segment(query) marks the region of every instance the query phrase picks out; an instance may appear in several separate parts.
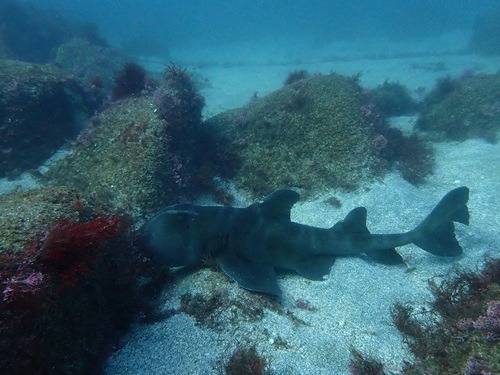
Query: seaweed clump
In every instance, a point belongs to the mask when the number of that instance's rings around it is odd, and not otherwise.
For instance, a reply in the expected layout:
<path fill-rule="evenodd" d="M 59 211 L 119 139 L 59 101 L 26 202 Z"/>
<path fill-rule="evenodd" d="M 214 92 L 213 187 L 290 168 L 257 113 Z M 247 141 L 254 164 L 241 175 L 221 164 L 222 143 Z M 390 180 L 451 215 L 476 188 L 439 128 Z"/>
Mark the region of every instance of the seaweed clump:
<path fill-rule="evenodd" d="M 383 369 L 383 365 L 379 362 L 371 358 L 369 358 L 364 355 L 359 351 L 351 348 L 351 359 L 350 363 L 349 368 L 351 375 L 386 375 Z"/>
<path fill-rule="evenodd" d="M 482 374 L 476 369 L 482 369 L 487 373 L 498 373 L 500 369 L 500 352 L 498 344 L 500 337 L 500 260 L 489 260 L 479 274 L 459 271 L 452 277 L 439 284 L 431 282 L 431 288 L 434 295 L 434 300 L 431 305 L 431 319 L 418 318 L 418 313 L 412 306 L 396 304 L 393 311 L 393 321 L 404 337 L 415 358 L 414 363 L 405 365 L 404 374 L 438 373 L 443 375 L 454 374 Z"/>
<path fill-rule="evenodd" d="M 214 136 L 202 121 L 202 111 L 205 104 L 204 98 L 199 94 L 196 83 L 189 72 L 185 69 L 176 65 L 170 65 L 165 70 L 163 79 L 160 83 L 159 88 L 153 93 L 153 99 L 157 109 L 159 118 L 165 123 L 168 132 L 172 166 L 171 173 L 180 194 L 187 195 L 195 195 L 204 191 L 212 191 L 218 197 L 221 193 L 212 179 L 216 176 L 228 178 L 234 174 L 234 157 L 227 152 L 224 141 L 217 142 Z"/>
<path fill-rule="evenodd" d="M 230 375 L 263 375 L 267 373 L 268 361 L 263 357 L 259 355 L 255 347 L 248 348 L 238 348 L 234 351 L 225 367 L 225 374 Z"/>
<path fill-rule="evenodd" d="M 430 143 L 424 139 L 417 133 L 406 135 L 399 129 L 389 126 L 385 118 L 379 111 L 377 106 L 373 101 L 373 97 L 369 94 L 365 96 L 365 103 L 362 107 L 363 114 L 371 125 L 374 133 L 372 140 L 372 147 L 375 153 L 383 162 L 381 166 L 382 172 L 395 166 L 399 171 L 404 179 L 413 184 L 419 184 L 424 182 L 426 177 L 434 172 L 435 161 L 435 156 L 434 149 Z"/>
<path fill-rule="evenodd" d="M 414 113 L 417 109 L 417 104 L 413 98 L 410 95 L 406 87 L 396 82 L 385 81 L 385 82 L 369 92 L 373 101 L 381 113 L 382 114 L 387 117 L 394 116 L 400 116 Z"/>
<path fill-rule="evenodd" d="M 423 100 L 421 115 L 417 123 L 418 129 L 426 132 L 434 139 L 441 141 L 445 140 L 462 141 L 471 138 L 481 138 L 491 142 L 497 142 L 500 125 L 500 74 L 487 74 L 475 75 L 466 72 L 463 76 L 455 79 L 447 78 L 439 81 L 434 90 Z"/>
<path fill-rule="evenodd" d="M 374 146 L 379 150 L 381 157 L 385 159 L 390 165 L 395 164 L 404 179 L 413 184 L 417 185 L 423 183 L 428 175 L 432 174 L 435 166 L 435 157 L 434 150 L 431 145 L 415 133 L 408 136 L 405 135 L 398 129 L 387 127 L 380 130 L 379 136 L 386 140 L 374 138 Z M 377 142 L 388 143 L 383 147 L 377 147 Z"/>
<path fill-rule="evenodd" d="M 309 77 L 309 73 L 305 70 L 296 70 L 291 72 L 290 72 L 284 82 L 284 86 L 289 85 L 305 79 Z"/>
<path fill-rule="evenodd" d="M 113 100 L 117 100 L 122 99 L 128 97 L 139 95 L 145 87 L 146 83 L 146 71 L 139 65 L 135 63 L 127 63 L 117 75 L 115 78 L 115 81 L 112 93 Z"/>

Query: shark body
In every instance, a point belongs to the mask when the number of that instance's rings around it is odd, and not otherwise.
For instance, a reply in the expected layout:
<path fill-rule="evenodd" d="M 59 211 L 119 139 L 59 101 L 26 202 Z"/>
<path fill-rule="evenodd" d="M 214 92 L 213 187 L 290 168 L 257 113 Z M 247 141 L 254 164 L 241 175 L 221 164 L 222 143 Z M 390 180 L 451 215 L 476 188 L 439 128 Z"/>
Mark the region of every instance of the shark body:
<path fill-rule="evenodd" d="M 290 210 L 299 199 L 299 194 L 291 190 L 277 190 L 260 203 L 256 203 L 244 208 L 181 204 L 168 207 L 150 220 L 140 229 L 140 236 L 142 244 L 155 260 L 171 267 L 188 266 L 194 265 L 206 259 L 213 259 L 225 273 L 242 287 L 254 291 L 277 296 L 281 295 L 276 273 L 278 269 L 293 271 L 308 279 L 321 280 L 329 273 L 332 265 L 337 257 L 352 256 L 366 256 L 384 264 L 402 264 L 403 260 L 394 248 L 413 243 L 426 251 L 439 256 L 458 256 L 463 251 L 455 237 L 453 221 L 469 225 L 469 214 L 467 206 L 469 190 L 466 186 L 449 191 L 418 227 L 408 232 L 395 234 L 371 234 L 366 227 L 367 210 L 363 207 L 354 208 L 344 219 L 328 229 L 319 228 L 292 222 L 290 218 Z"/>

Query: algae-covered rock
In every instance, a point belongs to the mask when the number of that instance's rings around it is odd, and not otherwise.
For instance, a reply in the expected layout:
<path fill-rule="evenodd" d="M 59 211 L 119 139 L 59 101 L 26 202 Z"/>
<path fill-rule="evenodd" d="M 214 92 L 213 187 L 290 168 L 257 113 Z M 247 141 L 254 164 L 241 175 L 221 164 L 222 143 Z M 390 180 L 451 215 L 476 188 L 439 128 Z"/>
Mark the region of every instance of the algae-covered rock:
<path fill-rule="evenodd" d="M 94 44 L 83 38 L 75 38 L 60 45 L 57 50 L 54 63 L 62 69 L 77 78 L 83 82 L 101 85 L 106 93 L 110 93 L 112 88 L 115 76 L 128 61 L 125 56 L 113 49 L 106 46 Z"/>
<path fill-rule="evenodd" d="M 169 196 L 169 183 L 173 178 L 169 160 L 166 124 L 156 115 L 156 108 L 149 97 L 127 99 L 117 102 L 97 116 L 92 123 L 79 137 L 73 149 L 72 154 L 55 164 L 46 175 L 51 184 L 71 186 L 99 200 L 108 202 L 117 209 L 126 211 L 134 216 L 139 216 L 164 204 Z"/>
<path fill-rule="evenodd" d="M 51 66 L 31 64 L 8 60 L 0 60 L 0 177 L 6 175 L 37 167 L 64 143 L 66 139 L 74 135 L 82 119 L 90 112 L 92 104 L 88 101 L 83 89 L 59 70 Z"/>
<path fill-rule="evenodd" d="M 469 138 L 482 138 L 492 142 L 496 141 L 500 127 L 500 74 L 492 75 L 468 75 L 458 79 L 442 79 L 424 101 L 421 116 L 417 124 L 419 130 L 428 131 L 431 137 L 438 140 L 451 140 L 462 141 Z"/>
<path fill-rule="evenodd" d="M 71 189 L 56 187 L 57 188 L 39 189 L 30 191 L 0 195 L 0 253 L 7 251 L 19 252 L 24 250 L 29 243 L 44 233 L 58 220 L 67 220 L 78 221 L 81 217 L 82 212 L 80 208 L 81 202 L 79 193 Z"/>
<path fill-rule="evenodd" d="M 87 200 L 80 199 L 80 193 L 64 188 L 46 188 L 23 193 L 13 193 L 0 196 L 0 353 L 0 372 L 6 374 L 81 374 L 100 373 L 100 367 L 111 346 L 115 344 L 137 312 L 139 294 L 134 276 L 137 265 L 141 263 L 130 244 L 128 220 L 103 209 L 96 210 Z"/>
<path fill-rule="evenodd" d="M 220 114 L 208 120 L 207 125 L 221 138 L 228 142 L 228 152 L 237 155 L 239 160 L 235 180 L 238 185 L 258 195 L 283 187 L 296 187 L 304 189 L 306 193 L 337 187 L 351 189 L 361 184 L 372 176 L 378 160 L 372 145 L 373 133 L 368 118 L 363 112 L 363 93 L 356 79 L 333 74 L 322 76 L 314 76 L 291 84 L 261 99 L 256 99 L 245 107 Z"/>

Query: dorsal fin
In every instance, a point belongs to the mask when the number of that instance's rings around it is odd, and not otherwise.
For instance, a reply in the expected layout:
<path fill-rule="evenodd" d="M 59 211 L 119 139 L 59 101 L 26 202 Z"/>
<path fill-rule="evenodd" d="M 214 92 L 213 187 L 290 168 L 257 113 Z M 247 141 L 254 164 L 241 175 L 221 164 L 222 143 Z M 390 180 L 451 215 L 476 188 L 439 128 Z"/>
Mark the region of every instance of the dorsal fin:
<path fill-rule="evenodd" d="M 357 207 L 349 212 L 345 219 L 343 221 L 343 228 L 350 231 L 354 233 L 368 233 L 368 230 L 366 226 L 367 212 L 366 207 Z"/>
<path fill-rule="evenodd" d="M 282 189 L 284 190 L 278 190 L 269 195 L 260 205 L 261 213 L 267 218 L 279 220 L 290 220 L 290 211 L 293 205 L 299 200 L 300 196 L 298 193 L 292 190 Z"/>

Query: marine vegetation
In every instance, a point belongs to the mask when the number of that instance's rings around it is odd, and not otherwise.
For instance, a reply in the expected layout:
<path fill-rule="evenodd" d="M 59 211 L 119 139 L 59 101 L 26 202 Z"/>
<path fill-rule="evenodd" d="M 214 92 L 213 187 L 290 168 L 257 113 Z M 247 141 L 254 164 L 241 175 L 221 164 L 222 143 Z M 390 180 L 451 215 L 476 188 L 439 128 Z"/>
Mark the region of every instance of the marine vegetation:
<path fill-rule="evenodd" d="M 123 66 L 120 72 L 116 75 L 112 95 L 113 100 L 117 100 L 122 99 L 127 97 L 136 96 L 140 94 L 145 89 L 146 83 L 146 71 L 139 65 L 135 63 L 128 63 Z"/>
<path fill-rule="evenodd" d="M 258 354 L 255 347 L 248 348 L 238 348 L 234 351 L 225 367 L 225 375 L 263 375 L 267 374 L 268 362 L 265 358 Z"/>
<path fill-rule="evenodd" d="M 371 234 L 366 227 L 366 208 L 360 207 L 353 210 L 342 220 L 329 229 L 316 228 L 290 221 L 290 210 L 299 199 L 299 195 L 291 190 L 278 190 L 262 202 L 243 208 L 181 204 L 170 206 L 144 224 L 138 235 L 138 243 L 158 263 L 169 267 L 194 266 L 207 259 L 214 260 L 223 272 L 245 289 L 281 297 L 281 292 L 275 269 L 286 269 L 312 280 L 322 280 L 329 272 L 336 258 L 343 256 L 364 256 L 385 264 L 403 265 L 404 261 L 394 248 L 412 243 L 430 253 L 441 256 L 457 256 L 463 252 L 454 234 L 454 221 L 467 225 L 470 221 L 467 205 L 469 190 L 465 187 L 459 187 L 446 194 L 429 215 L 413 231 L 397 234 Z"/>
<path fill-rule="evenodd" d="M 431 143 L 415 132 L 410 135 L 406 135 L 399 129 L 389 126 L 383 113 L 380 112 L 370 92 L 366 92 L 365 97 L 365 103 L 362 107 L 363 114 L 369 122 L 373 130 L 374 134 L 372 141 L 372 146 L 376 155 L 377 155 L 383 163 L 378 167 L 384 169 L 389 169 L 395 166 L 397 170 L 401 173 L 402 177 L 413 184 L 420 184 L 425 182 L 426 177 L 433 173 L 435 164 L 434 149 Z"/>
<path fill-rule="evenodd" d="M 221 140 L 216 141 L 216 137 L 202 122 L 202 111 L 206 101 L 199 93 L 195 82 L 188 70 L 176 65 L 169 65 L 165 70 L 163 79 L 159 87 L 153 94 L 153 98 L 158 110 L 159 117 L 165 122 L 171 142 L 170 147 L 173 156 L 172 170 L 181 194 L 195 195 L 200 192 L 213 191 L 217 197 L 222 194 L 213 182 L 215 176 L 228 178 L 232 176 L 234 168 L 234 158 L 227 150 L 225 142 Z"/>
<path fill-rule="evenodd" d="M 471 74 L 467 72 L 463 76 L 455 79 L 448 78 L 441 80 L 424 101 L 422 107 L 421 115 L 417 123 L 419 129 L 428 133 L 431 138 L 442 141 L 443 140 L 463 141 L 470 138 L 481 138 L 491 142 L 497 142 L 500 120 L 500 74 Z"/>
<path fill-rule="evenodd" d="M 424 312 L 422 317 L 419 311 L 408 305 L 399 304 L 394 307 L 393 314 L 394 323 L 403 335 L 415 358 L 413 362 L 407 364 L 403 374 L 415 375 L 428 373 L 445 375 L 464 374 L 496 374 L 500 372 L 500 280 L 500 260 L 496 259 L 487 261 L 480 273 L 457 270 L 440 283 L 431 281 L 430 285 L 435 299 L 431 304 L 430 311 Z"/>
<path fill-rule="evenodd" d="M 82 86 L 58 69 L 47 65 L 30 64 L 11 60 L 0 60 L 0 177 L 18 174 L 28 169 L 34 169 L 47 159 L 69 138 L 76 135 L 82 123 L 94 109 L 95 103 Z"/>
<path fill-rule="evenodd" d="M 413 98 L 409 94 L 408 89 L 399 83 L 395 82 L 386 81 L 369 92 L 369 94 L 381 114 L 387 117 L 394 116 L 400 116 L 414 113 L 417 109 L 417 104 Z"/>
<path fill-rule="evenodd" d="M 350 373 L 352 375 L 385 375 L 385 372 L 383 370 L 383 365 L 379 362 L 371 358 L 366 357 L 360 352 L 354 349 L 351 349 L 351 359 L 349 367 Z"/>
<path fill-rule="evenodd" d="M 290 72 L 286 79 L 284 83 L 284 85 L 289 85 L 299 81 L 307 78 L 311 75 L 305 70 L 296 70 L 291 72 Z"/>
<path fill-rule="evenodd" d="M 385 126 L 380 129 L 379 137 L 374 139 L 374 145 L 379 151 L 380 156 L 390 165 L 395 164 L 404 179 L 415 185 L 423 183 L 429 175 L 433 173 L 435 164 L 435 154 L 434 149 L 431 144 L 415 133 L 408 136 L 404 135 L 401 130 Z"/>

